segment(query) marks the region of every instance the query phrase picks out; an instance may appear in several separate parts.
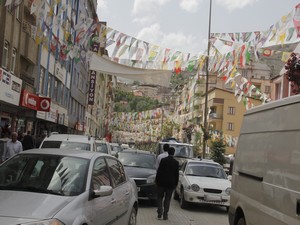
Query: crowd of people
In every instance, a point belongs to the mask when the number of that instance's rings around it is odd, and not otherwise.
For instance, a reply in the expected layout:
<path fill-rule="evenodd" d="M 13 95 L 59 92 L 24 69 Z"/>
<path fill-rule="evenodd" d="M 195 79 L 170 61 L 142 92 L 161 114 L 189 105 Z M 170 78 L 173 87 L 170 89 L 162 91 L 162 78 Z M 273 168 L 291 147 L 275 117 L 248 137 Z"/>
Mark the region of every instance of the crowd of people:
<path fill-rule="evenodd" d="M 0 147 L 2 148 L 0 152 L 2 153 L 0 161 L 2 162 L 15 155 L 22 151 L 29 150 L 29 149 L 38 148 L 42 140 L 43 139 L 39 138 L 36 139 L 32 136 L 31 131 L 27 131 L 26 134 L 24 134 L 20 132 L 19 133 L 10 131 L 9 126 L 5 125 L 7 126 L 1 127 L 0 128 L 0 137 L 4 140 L 4 144 Z"/>

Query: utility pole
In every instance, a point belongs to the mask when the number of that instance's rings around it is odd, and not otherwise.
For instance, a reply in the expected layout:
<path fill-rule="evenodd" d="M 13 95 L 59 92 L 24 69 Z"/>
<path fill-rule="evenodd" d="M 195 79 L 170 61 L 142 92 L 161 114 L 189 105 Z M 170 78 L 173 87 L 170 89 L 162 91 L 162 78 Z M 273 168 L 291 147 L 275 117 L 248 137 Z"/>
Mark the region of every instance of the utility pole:
<path fill-rule="evenodd" d="M 208 103 L 208 93 L 209 75 L 209 66 L 210 48 L 210 44 L 211 26 L 211 14 L 212 4 L 212 0 L 210 0 L 209 14 L 209 18 L 208 35 L 208 44 L 207 51 L 206 70 L 206 78 L 205 95 L 205 99 L 204 118 L 204 128 L 203 143 L 202 158 L 204 159 L 205 157 L 207 141 L 207 132 L 208 128 L 207 121 L 207 115 L 208 111 L 207 107 Z"/>

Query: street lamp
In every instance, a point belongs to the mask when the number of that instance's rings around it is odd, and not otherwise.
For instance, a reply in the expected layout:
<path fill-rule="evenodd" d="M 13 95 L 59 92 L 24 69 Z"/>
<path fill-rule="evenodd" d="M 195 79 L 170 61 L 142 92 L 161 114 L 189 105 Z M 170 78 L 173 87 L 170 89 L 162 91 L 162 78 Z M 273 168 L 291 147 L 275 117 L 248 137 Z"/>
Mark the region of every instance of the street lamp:
<path fill-rule="evenodd" d="M 208 96 L 209 72 L 209 66 L 210 48 L 210 44 L 211 26 L 211 14 L 212 4 L 212 0 L 210 0 L 209 14 L 209 18 L 208 35 L 208 44 L 207 51 L 206 70 L 206 78 L 205 95 L 205 99 L 204 118 L 204 130 L 203 141 L 203 145 L 202 158 L 204 159 L 205 157 L 207 141 L 207 121 L 207 117 L 208 109 L 207 111 L 208 100 Z"/>

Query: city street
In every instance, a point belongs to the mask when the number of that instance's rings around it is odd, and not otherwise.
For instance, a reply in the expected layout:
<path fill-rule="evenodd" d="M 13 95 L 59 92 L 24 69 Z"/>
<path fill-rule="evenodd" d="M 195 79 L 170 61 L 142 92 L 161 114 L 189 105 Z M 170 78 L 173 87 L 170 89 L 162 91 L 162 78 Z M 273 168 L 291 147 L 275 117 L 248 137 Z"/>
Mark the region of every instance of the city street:
<path fill-rule="evenodd" d="M 175 225 L 229 225 L 228 219 L 228 215 L 224 207 L 213 206 L 201 205 L 191 205 L 189 209 L 185 210 L 180 208 L 178 201 L 172 199 L 169 214 L 169 220 L 157 219 L 156 207 L 152 206 L 146 202 L 140 202 L 138 215 L 137 220 L 137 225 L 163 225 L 161 224 L 168 225 L 166 224 Z"/>

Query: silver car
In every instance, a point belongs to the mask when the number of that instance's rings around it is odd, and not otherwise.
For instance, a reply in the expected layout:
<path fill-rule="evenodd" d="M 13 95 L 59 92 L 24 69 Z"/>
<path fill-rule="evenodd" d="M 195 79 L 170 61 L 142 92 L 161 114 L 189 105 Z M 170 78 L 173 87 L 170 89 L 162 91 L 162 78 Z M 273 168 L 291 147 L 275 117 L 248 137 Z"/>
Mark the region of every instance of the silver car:
<path fill-rule="evenodd" d="M 0 165 L 0 224 L 11 225 L 89 225 L 113 224 L 118 225 L 135 225 L 138 210 L 137 195 L 137 189 L 134 181 L 127 176 L 120 161 L 114 157 L 109 155 L 96 152 L 86 151 L 55 149 L 37 149 L 25 151 L 11 158 Z"/>

